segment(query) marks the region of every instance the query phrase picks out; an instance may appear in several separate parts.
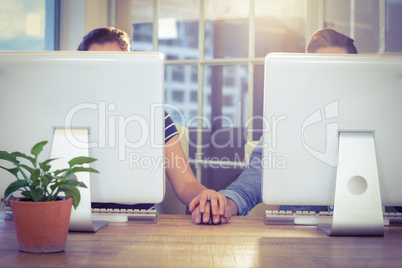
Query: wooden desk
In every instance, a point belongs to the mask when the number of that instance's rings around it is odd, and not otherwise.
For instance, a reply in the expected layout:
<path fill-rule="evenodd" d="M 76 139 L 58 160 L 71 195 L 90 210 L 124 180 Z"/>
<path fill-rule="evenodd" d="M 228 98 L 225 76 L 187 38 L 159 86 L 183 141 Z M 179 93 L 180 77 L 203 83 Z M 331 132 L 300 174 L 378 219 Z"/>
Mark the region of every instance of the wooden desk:
<path fill-rule="evenodd" d="M 386 227 L 385 237 L 329 237 L 310 226 L 283 226 L 265 225 L 263 217 L 241 216 L 233 217 L 229 224 L 215 226 L 211 225 L 193 225 L 190 216 L 180 215 L 160 215 L 156 224 L 144 223 L 113 223 L 96 233 L 69 233 L 66 250 L 60 253 L 44 254 L 32 254 L 19 252 L 13 221 L 0 222 L 0 267 L 22 266 L 27 267 L 136 267 L 290 267 L 402 267 L 402 227 Z"/>

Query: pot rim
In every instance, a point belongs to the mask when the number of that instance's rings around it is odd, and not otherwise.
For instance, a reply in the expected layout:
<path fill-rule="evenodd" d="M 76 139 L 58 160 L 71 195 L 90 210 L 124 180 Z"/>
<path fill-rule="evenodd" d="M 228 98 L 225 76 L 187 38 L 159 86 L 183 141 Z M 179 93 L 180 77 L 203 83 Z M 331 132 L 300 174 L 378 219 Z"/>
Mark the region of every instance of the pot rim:
<path fill-rule="evenodd" d="M 40 201 L 36 202 L 28 198 L 24 197 L 14 197 L 10 199 L 8 200 L 10 201 L 19 202 L 23 202 L 40 203 L 47 203 L 60 201 L 64 201 L 70 199 L 72 199 L 72 197 L 60 196 L 59 196 L 55 199 L 57 200 L 49 201 Z"/>

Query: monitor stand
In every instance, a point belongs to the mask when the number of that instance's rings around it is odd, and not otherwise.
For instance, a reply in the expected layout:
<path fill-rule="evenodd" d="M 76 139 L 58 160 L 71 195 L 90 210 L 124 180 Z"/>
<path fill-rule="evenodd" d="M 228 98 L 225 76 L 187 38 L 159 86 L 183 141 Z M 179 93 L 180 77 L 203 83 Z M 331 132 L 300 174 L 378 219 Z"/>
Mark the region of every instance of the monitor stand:
<path fill-rule="evenodd" d="M 75 157 L 82 156 L 89 156 L 88 137 L 88 128 L 72 129 L 55 127 L 51 152 L 51 158 L 60 158 L 52 162 L 52 168 L 56 169 L 60 169 L 64 168 L 69 164 L 66 162 Z M 78 180 L 84 182 L 87 188 L 79 188 L 81 199 L 80 203 L 77 209 L 72 208 L 69 229 L 69 231 L 96 232 L 109 224 L 107 221 L 93 221 L 92 218 L 91 199 L 90 194 L 90 174 L 87 172 L 80 172 L 75 174 Z"/>
<path fill-rule="evenodd" d="M 336 179 L 335 196 L 333 218 L 332 226 L 319 225 L 317 228 L 328 235 L 347 236 L 384 236 L 384 229 L 383 216 L 378 175 L 374 141 L 374 131 L 339 131 L 339 144 L 338 163 Z"/>

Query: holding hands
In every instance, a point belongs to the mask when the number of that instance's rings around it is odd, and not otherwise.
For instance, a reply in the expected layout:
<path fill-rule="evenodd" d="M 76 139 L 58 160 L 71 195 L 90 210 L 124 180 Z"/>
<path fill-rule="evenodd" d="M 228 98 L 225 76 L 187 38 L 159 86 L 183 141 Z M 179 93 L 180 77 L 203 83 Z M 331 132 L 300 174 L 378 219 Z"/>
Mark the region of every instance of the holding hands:
<path fill-rule="evenodd" d="M 228 223 L 232 215 L 232 212 L 230 208 L 233 208 L 233 204 L 236 208 L 236 214 L 237 212 L 237 207 L 231 199 L 227 199 L 224 195 L 213 190 L 205 189 L 190 202 L 189 207 L 190 212 L 192 212 L 192 219 L 195 224 L 206 223 L 211 219 L 214 224 L 222 223 Z"/>

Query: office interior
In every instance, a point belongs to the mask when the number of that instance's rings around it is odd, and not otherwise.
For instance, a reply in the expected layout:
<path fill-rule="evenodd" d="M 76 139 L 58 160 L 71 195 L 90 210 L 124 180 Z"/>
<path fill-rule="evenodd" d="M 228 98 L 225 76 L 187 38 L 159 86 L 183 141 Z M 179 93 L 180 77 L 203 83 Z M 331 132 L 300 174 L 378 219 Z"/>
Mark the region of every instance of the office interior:
<path fill-rule="evenodd" d="M 165 73 L 164 84 L 167 109 L 176 125 L 189 127 L 189 161 L 198 181 L 207 187 L 218 191 L 225 188 L 239 176 L 246 166 L 245 144 L 249 141 L 258 141 L 263 131 L 264 58 L 270 52 L 303 53 L 312 34 L 320 28 L 333 28 L 353 38 L 359 53 L 375 56 L 402 54 L 402 0 L 100 0 L 0 0 L 0 51 L 75 51 L 83 36 L 94 28 L 112 26 L 125 31 L 131 36 L 132 51 L 158 51 L 164 54 Z M 401 261 L 400 252 L 402 239 L 400 227 L 386 227 L 384 237 L 327 237 L 312 227 L 289 225 L 266 225 L 261 210 L 252 211 L 248 217 L 234 216 L 229 223 L 216 226 L 194 225 L 190 216 L 176 214 L 189 214 L 171 191 L 169 215 L 161 215 L 156 223 L 114 223 L 96 233 L 70 232 L 66 252 L 34 256 L 18 252 L 15 232 L 11 221 L 0 221 L 0 266 L 13 267 L 135 267 L 266 267 L 270 265 L 274 267 L 399 267 Z"/>
<path fill-rule="evenodd" d="M 0 33 L 0 50 L 31 50 L 36 51 L 49 50 L 74 51 L 86 33 L 98 27 L 112 26 L 126 31 L 132 39 L 132 51 L 159 51 L 165 55 L 165 103 L 176 125 L 189 127 L 189 161 L 196 177 L 206 187 L 216 190 L 222 190 L 240 175 L 245 166 L 245 143 L 260 139 L 263 126 L 263 69 L 264 57 L 271 52 L 304 53 L 311 34 L 320 28 L 333 28 L 353 38 L 360 54 L 382 55 L 402 53 L 402 33 L 400 29 L 402 22 L 402 0 L 281 0 L 222 0 L 218 1 L 206 0 L 67 0 L 11 1 L 1 0 L 1 13 L 3 29 Z"/>

